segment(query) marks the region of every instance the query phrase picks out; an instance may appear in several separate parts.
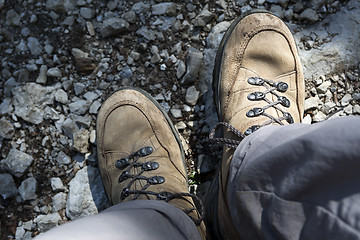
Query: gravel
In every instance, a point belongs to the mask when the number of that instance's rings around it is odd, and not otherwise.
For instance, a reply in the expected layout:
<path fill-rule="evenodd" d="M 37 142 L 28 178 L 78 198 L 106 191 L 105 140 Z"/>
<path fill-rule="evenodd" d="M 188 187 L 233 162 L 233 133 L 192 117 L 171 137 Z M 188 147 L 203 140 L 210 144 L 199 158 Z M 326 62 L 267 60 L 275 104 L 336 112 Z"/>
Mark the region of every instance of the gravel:
<path fill-rule="evenodd" d="M 189 183 L 201 198 L 207 191 L 220 160 L 221 147 L 208 141 L 209 131 L 218 121 L 213 102 L 212 75 L 216 53 L 222 37 L 234 19 L 240 14 L 252 9 L 263 9 L 271 11 L 284 19 L 294 34 L 304 68 L 306 83 L 306 94 L 304 122 L 311 123 L 348 115 L 360 115 L 360 89 L 358 57 L 360 53 L 358 37 L 353 31 L 359 27 L 360 3 L 356 1 L 290 1 L 286 0 L 182 1 L 173 2 L 149 1 L 63 1 L 47 0 L 42 4 L 35 1 L 0 1 L 0 46 L 1 50 L 0 93 L 0 182 L 0 228 L 0 238 L 29 239 L 59 224 L 99 212 L 109 206 L 100 178 L 96 156 L 96 116 L 102 103 L 113 93 L 123 87 L 130 86 L 140 87 L 154 96 L 169 115 L 180 134 L 184 149 L 189 176 Z"/>

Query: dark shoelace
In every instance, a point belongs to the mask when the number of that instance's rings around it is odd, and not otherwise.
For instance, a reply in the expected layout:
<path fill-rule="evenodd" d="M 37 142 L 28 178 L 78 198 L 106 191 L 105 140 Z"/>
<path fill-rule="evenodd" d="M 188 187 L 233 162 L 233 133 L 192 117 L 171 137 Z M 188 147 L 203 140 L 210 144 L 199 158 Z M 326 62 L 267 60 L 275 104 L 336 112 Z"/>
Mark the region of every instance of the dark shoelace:
<path fill-rule="evenodd" d="M 262 86 L 266 88 L 264 92 L 259 91 L 250 93 L 246 98 L 250 101 L 264 101 L 268 103 L 267 105 L 261 108 L 256 107 L 249 110 L 245 115 L 250 118 L 261 116 L 265 116 L 270 119 L 260 125 L 255 125 L 251 126 L 243 133 L 242 133 L 234 127 L 228 123 L 224 122 L 220 122 L 211 130 L 209 135 L 209 139 L 218 143 L 223 144 L 229 148 L 236 149 L 240 143 L 242 139 L 264 126 L 274 123 L 285 125 L 281 122 L 285 120 L 290 124 L 294 122 L 291 114 L 285 111 L 278 106 L 279 104 L 284 107 L 288 108 L 290 107 L 290 103 L 289 99 L 284 96 L 278 95 L 275 91 L 283 93 L 288 90 L 288 84 L 284 82 L 277 82 L 270 80 L 265 79 L 258 77 L 251 77 L 246 80 L 251 85 Z M 235 140 L 227 138 L 219 137 L 215 137 L 216 129 L 221 125 L 225 126 L 228 130 L 236 135 L 241 140 Z M 265 112 L 265 110 L 272 107 L 281 112 L 283 116 L 276 118 Z M 273 102 L 269 100 L 266 96 L 268 94 L 273 94 L 277 99 L 277 101 Z"/>
<path fill-rule="evenodd" d="M 115 166 L 118 169 L 123 170 L 119 178 L 119 183 L 131 178 L 131 179 L 121 193 L 121 201 L 133 194 L 132 200 L 136 200 L 141 194 L 157 196 L 155 197 L 159 200 L 162 200 L 166 202 L 169 202 L 174 199 L 181 199 L 190 203 L 190 201 L 184 197 L 191 197 L 192 199 L 197 201 L 200 209 L 198 212 L 198 219 L 195 219 L 189 215 L 193 211 L 197 212 L 197 208 L 195 207 L 188 209 L 182 209 L 194 222 L 198 227 L 203 220 L 204 212 L 204 206 L 200 198 L 194 194 L 188 193 L 182 193 L 160 192 L 156 192 L 145 190 L 152 185 L 161 184 L 165 182 L 165 178 L 162 176 L 157 176 L 157 175 L 149 177 L 143 176 L 141 175 L 146 171 L 150 171 L 158 169 L 160 165 L 158 162 L 154 162 L 150 161 L 142 163 L 138 162 L 139 158 L 144 157 L 150 155 L 153 151 L 153 147 L 144 147 L 134 153 L 130 154 L 127 158 L 123 158 L 116 161 Z M 130 190 L 131 186 L 136 180 L 144 180 L 148 182 L 139 190 Z M 140 168 L 140 171 L 135 175 L 130 174 L 131 168 Z"/>

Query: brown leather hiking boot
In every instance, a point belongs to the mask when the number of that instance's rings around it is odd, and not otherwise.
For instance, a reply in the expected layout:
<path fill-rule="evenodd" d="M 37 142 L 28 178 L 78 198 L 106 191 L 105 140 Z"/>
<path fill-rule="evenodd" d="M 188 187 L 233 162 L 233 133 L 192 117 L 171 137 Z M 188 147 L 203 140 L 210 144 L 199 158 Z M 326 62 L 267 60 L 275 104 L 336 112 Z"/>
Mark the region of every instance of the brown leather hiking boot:
<path fill-rule="evenodd" d="M 215 212 L 207 218 L 210 222 L 207 228 L 214 231 L 215 238 L 225 238 L 224 233 L 228 236 L 233 236 L 235 229 L 230 218 L 226 200 L 228 172 L 234 150 L 243 138 L 265 125 L 276 124 L 281 125 L 302 122 L 304 95 L 304 82 L 301 64 L 297 51 L 296 44 L 290 31 L 280 19 L 270 13 L 264 12 L 255 12 L 247 16 L 238 18 L 233 22 L 224 36 L 218 50 L 214 69 L 213 82 L 214 98 L 220 123 L 218 124 L 224 126 L 224 138 L 214 138 L 215 127 L 209 137 L 224 144 L 221 170 L 217 180 L 213 184 L 212 192 L 219 191 L 217 205 L 210 206 Z M 211 218 L 219 219 L 219 222 L 211 222 Z"/>
<path fill-rule="evenodd" d="M 114 204 L 137 199 L 154 200 L 163 200 L 185 211 L 194 221 L 203 239 L 205 238 L 205 226 L 202 220 L 203 210 L 198 211 L 193 201 L 194 198 L 201 202 L 195 195 L 189 193 L 187 181 L 187 174 L 182 146 L 178 134 L 166 113 L 162 109 L 158 103 L 148 94 L 140 89 L 124 88 L 107 99 L 100 109 L 97 120 L 97 146 L 99 166 L 104 186 L 109 199 Z"/>

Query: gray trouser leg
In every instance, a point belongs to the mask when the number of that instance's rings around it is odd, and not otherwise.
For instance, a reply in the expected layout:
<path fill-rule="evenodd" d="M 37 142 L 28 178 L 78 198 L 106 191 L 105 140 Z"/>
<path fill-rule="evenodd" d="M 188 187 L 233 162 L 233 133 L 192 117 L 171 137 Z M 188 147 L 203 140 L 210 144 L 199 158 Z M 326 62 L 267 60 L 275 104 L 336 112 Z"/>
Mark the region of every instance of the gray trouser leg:
<path fill-rule="evenodd" d="M 312 125 L 296 124 L 285 126 L 267 126 L 244 139 L 236 150 L 234 155 L 230 172 L 227 197 L 232 220 L 237 229 L 238 236 L 230 236 L 234 239 L 360 239 L 360 117 L 345 117 Z"/>
<path fill-rule="evenodd" d="M 200 239 L 200 236 L 194 223 L 183 211 L 169 204 L 162 201 L 150 200 L 138 200 L 122 203 L 114 206 L 98 214 L 80 219 L 55 228 L 39 236 L 37 240 L 47 239 L 48 240 L 52 239 L 56 240 L 73 239 L 77 240 L 82 239 L 93 240 L 130 239 L 138 240 L 145 239 L 152 239 L 156 240 L 167 239 Z"/>

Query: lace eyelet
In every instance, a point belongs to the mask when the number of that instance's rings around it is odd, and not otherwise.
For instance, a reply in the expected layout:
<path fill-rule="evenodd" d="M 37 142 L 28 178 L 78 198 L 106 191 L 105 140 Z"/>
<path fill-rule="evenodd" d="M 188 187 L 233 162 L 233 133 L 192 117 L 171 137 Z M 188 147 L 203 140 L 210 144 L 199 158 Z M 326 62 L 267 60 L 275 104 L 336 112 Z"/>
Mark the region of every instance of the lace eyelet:
<path fill-rule="evenodd" d="M 155 170 L 159 168 L 159 163 L 157 162 L 146 162 L 142 165 L 142 169 L 146 171 Z"/>
<path fill-rule="evenodd" d="M 250 127 L 243 133 L 246 135 L 247 136 L 254 132 L 260 128 L 260 125 L 254 125 Z"/>
<path fill-rule="evenodd" d="M 120 198 L 121 196 L 121 200 L 123 200 L 129 196 L 129 188 L 124 188 L 121 193 L 121 194 Z"/>
<path fill-rule="evenodd" d="M 265 82 L 265 80 L 259 77 L 252 77 L 248 78 L 247 82 L 252 85 L 255 85 L 260 86 L 264 84 Z"/>
<path fill-rule="evenodd" d="M 284 117 L 285 117 L 287 122 L 290 124 L 294 123 L 294 122 L 293 118 L 290 113 L 284 113 Z"/>
<path fill-rule="evenodd" d="M 283 96 L 280 96 L 279 95 L 278 100 L 282 106 L 287 107 L 287 108 L 290 107 L 290 103 L 289 99 Z"/>
<path fill-rule="evenodd" d="M 136 154 L 140 157 L 143 157 L 149 155 L 153 152 L 153 148 L 151 147 L 145 147 L 141 148 L 140 150 L 138 150 Z"/>
<path fill-rule="evenodd" d="M 247 118 L 248 117 L 256 117 L 261 115 L 264 111 L 264 109 L 262 108 L 254 108 L 250 110 L 246 113 Z"/>
<path fill-rule="evenodd" d="M 265 94 L 261 92 L 254 92 L 252 93 L 251 93 L 247 96 L 248 100 L 253 101 L 263 100 L 265 96 Z"/>
<path fill-rule="evenodd" d="M 288 84 L 284 82 L 276 82 L 274 85 L 275 88 L 276 86 L 277 91 L 282 92 L 286 92 L 288 88 Z"/>
<path fill-rule="evenodd" d="M 165 182 L 165 178 L 161 176 L 154 176 L 148 179 L 148 183 L 152 185 L 161 184 Z"/>
<path fill-rule="evenodd" d="M 124 173 L 123 171 L 119 177 L 118 182 L 120 183 L 128 179 L 129 177 L 129 171 L 124 171 Z"/>
<path fill-rule="evenodd" d="M 127 158 L 123 158 L 121 159 L 116 161 L 115 166 L 115 167 L 119 169 L 123 169 L 127 166 L 129 165 L 129 159 Z"/>
<path fill-rule="evenodd" d="M 161 192 L 157 194 L 157 199 L 160 200 L 166 200 L 172 193 L 164 191 L 165 192 Z"/>

